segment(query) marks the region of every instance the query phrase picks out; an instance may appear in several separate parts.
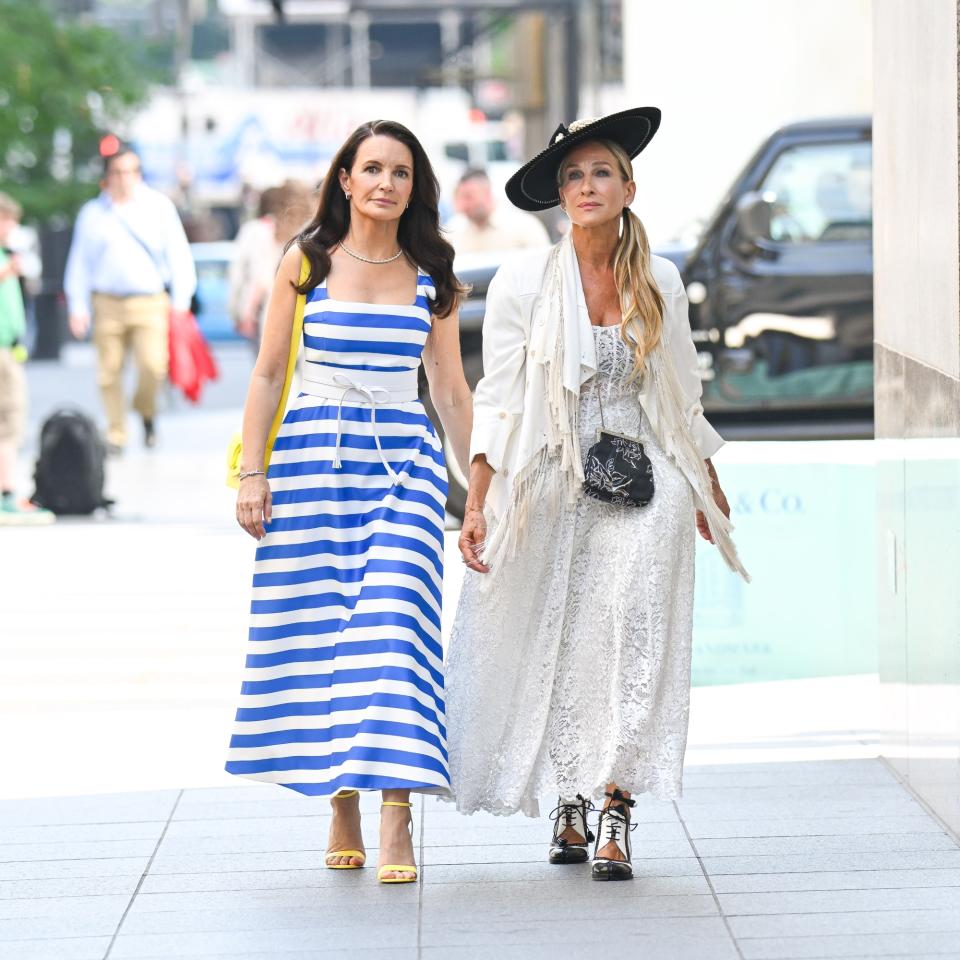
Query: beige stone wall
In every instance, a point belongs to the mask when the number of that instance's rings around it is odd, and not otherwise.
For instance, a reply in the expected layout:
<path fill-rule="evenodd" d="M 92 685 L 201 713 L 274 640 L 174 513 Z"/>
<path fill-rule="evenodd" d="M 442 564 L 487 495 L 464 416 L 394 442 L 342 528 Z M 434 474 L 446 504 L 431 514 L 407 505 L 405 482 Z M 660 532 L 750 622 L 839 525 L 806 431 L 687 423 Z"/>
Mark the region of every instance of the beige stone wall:
<path fill-rule="evenodd" d="M 874 8 L 875 342 L 876 429 L 878 439 L 877 564 L 879 660 L 887 725 L 894 733 L 884 753 L 921 798 L 955 831 L 960 832 L 960 559 L 960 177 L 958 145 L 958 0 L 876 0 Z"/>
<path fill-rule="evenodd" d="M 960 299 L 960 231 L 958 221 L 957 7 L 953 0 L 877 0 L 875 22 L 878 52 L 888 48 L 891 57 L 878 56 L 875 77 L 874 159 L 875 219 L 880 226 L 875 239 L 875 340 L 879 345 L 956 379 L 960 378 L 960 325 L 956 316 Z"/>

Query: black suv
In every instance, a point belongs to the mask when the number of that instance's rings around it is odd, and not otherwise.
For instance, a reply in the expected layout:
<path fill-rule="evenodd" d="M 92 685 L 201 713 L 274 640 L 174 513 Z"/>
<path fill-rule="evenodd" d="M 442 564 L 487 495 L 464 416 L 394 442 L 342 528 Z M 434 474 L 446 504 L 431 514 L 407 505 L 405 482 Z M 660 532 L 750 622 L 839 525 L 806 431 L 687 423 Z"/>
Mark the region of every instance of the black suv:
<path fill-rule="evenodd" d="M 701 354 L 705 408 L 721 422 L 728 415 L 783 424 L 803 420 L 824 427 L 831 417 L 870 422 L 873 408 L 873 336 L 871 119 L 855 118 L 796 123 L 778 130 L 756 152 L 706 225 L 698 243 L 687 255 L 668 254 L 680 267 L 689 300 L 691 325 Z"/>
<path fill-rule="evenodd" d="M 690 322 L 700 355 L 706 411 L 728 436 L 872 436 L 873 390 L 872 196 L 871 120 L 864 117 L 794 123 L 774 132 L 746 164 L 691 250 L 656 250 L 678 264 L 690 303 Z M 457 262 L 457 274 L 474 288 L 461 310 L 462 346 L 468 380 L 474 386 L 482 374 L 480 329 L 487 286 L 498 266 L 500 257 Z M 448 449 L 451 478 L 450 511 L 460 516 L 464 495 L 462 479 Z"/>

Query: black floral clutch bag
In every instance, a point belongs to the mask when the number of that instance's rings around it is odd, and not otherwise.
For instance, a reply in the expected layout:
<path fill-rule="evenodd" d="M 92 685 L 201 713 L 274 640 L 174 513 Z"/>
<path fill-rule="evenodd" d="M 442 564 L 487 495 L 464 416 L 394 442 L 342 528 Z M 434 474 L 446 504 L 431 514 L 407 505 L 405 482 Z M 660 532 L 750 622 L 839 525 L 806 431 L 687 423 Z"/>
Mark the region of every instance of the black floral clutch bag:
<path fill-rule="evenodd" d="M 584 466 L 584 492 L 593 498 L 617 505 L 634 506 L 644 506 L 650 503 L 654 494 L 654 481 L 652 465 L 640 440 L 601 429 L 598 433 L 598 439 L 588 450 Z"/>
<path fill-rule="evenodd" d="M 650 503 L 654 494 L 654 481 L 652 464 L 645 452 L 643 444 L 639 439 L 605 429 L 602 400 L 597 392 L 601 423 L 596 442 L 588 449 L 584 465 L 584 492 L 593 498 L 617 505 L 642 507 Z"/>

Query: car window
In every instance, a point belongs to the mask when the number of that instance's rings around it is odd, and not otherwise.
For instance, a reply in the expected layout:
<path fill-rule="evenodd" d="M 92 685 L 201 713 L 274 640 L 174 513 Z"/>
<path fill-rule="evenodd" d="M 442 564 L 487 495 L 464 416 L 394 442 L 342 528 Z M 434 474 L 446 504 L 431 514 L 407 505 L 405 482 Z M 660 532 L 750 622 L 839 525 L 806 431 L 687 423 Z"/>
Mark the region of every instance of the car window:
<path fill-rule="evenodd" d="M 446 158 L 465 163 L 469 163 L 469 150 L 468 145 L 464 142 L 453 142 L 445 145 L 444 151 Z"/>
<path fill-rule="evenodd" d="M 506 141 L 499 140 L 491 140 L 486 143 L 486 159 L 488 163 L 506 162 L 509 158 Z"/>
<path fill-rule="evenodd" d="M 870 142 L 859 141 L 841 143 L 800 145 L 787 149 L 778 156 L 762 184 L 762 194 L 773 206 L 770 238 L 779 243 L 792 244 L 819 242 L 870 241 L 872 234 L 872 174 Z"/>

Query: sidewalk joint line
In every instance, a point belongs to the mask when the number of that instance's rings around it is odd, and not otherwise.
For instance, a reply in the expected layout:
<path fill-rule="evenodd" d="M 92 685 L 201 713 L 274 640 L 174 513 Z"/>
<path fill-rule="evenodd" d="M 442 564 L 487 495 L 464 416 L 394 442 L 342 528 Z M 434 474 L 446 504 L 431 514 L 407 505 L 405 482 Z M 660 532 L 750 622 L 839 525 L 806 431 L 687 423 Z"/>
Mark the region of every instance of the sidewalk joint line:
<path fill-rule="evenodd" d="M 944 821 L 935 809 L 916 791 L 907 778 L 903 777 L 893 764 L 885 756 L 878 756 L 877 759 L 895 779 L 898 785 L 902 787 L 921 807 L 948 836 L 960 847 L 960 835 L 949 825 Z"/>
<path fill-rule="evenodd" d="M 684 820 L 677 801 L 671 801 L 687 840 L 696 858 L 728 935 L 740 960 L 745 960 L 737 939 L 734 935 L 727 916 L 720 902 L 711 878 L 687 826 Z"/>
<path fill-rule="evenodd" d="M 151 868 L 169 827 L 176 810 L 185 792 L 182 787 L 178 793 L 152 853 L 140 877 L 107 948 L 102 960 L 108 960 L 120 931 Z"/>

